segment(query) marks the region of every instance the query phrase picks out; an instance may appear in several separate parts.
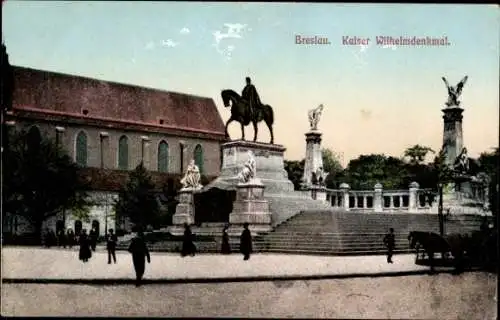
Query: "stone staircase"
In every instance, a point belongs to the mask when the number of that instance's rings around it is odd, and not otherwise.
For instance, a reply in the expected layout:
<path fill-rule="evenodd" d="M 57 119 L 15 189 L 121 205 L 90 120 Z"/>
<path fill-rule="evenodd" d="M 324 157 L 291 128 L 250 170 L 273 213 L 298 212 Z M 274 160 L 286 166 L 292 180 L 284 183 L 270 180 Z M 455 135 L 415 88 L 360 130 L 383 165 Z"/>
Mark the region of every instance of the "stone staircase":
<path fill-rule="evenodd" d="M 340 211 L 339 212 L 319 210 L 317 211 L 304 211 L 290 218 L 279 225 L 270 233 L 253 236 L 253 246 L 255 252 L 265 252 L 299 254 L 340 255 L 354 255 L 385 254 L 386 250 L 383 244 L 383 237 L 390 227 L 395 228 L 396 242 L 396 253 L 410 253 L 407 237 L 410 230 L 427 231 L 439 233 L 438 215 L 432 214 L 409 214 L 395 213 L 371 214 Z M 199 252 L 212 253 L 220 252 L 222 229 L 225 223 L 212 223 L 191 228 L 198 240 L 194 242 Z M 445 223 L 445 233 L 468 233 L 478 230 L 483 217 L 475 215 L 457 215 L 448 217 Z M 151 251 L 168 252 L 179 252 L 182 245 L 181 238 L 162 240 L 157 234 L 156 239 L 148 244 Z M 233 252 L 239 252 L 239 237 L 232 237 L 230 241 Z M 118 249 L 127 249 L 129 240 L 119 241 Z"/>
<path fill-rule="evenodd" d="M 395 228 L 396 242 L 396 253 L 410 252 L 407 237 L 411 230 L 427 231 L 439 233 L 438 215 L 432 214 L 401 214 L 395 213 L 373 214 L 344 212 L 306 211 L 291 218 L 277 227 L 274 231 L 263 236 L 256 242 L 258 247 L 261 251 L 300 254 L 323 254 L 340 255 L 383 254 L 386 250 L 383 243 L 383 237 L 390 227 Z M 483 217 L 472 215 L 450 216 L 445 223 L 445 233 L 468 233 L 478 230 Z"/>

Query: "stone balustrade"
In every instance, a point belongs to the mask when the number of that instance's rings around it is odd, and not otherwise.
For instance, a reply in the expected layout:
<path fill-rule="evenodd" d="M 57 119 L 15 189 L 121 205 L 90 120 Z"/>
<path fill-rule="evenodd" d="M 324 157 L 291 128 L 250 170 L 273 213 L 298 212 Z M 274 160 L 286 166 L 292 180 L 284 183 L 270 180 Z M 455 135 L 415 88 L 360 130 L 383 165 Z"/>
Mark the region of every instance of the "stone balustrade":
<path fill-rule="evenodd" d="M 422 213 L 431 213 L 437 210 L 436 196 L 430 189 L 420 189 L 418 183 L 412 182 L 407 190 L 384 190 L 382 185 L 378 183 L 375 185 L 373 190 L 351 190 L 349 185 L 344 183 L 340 185 L 340 189 L 325 189 L 326 195 L 326 200 L 332 207 L 348 211 L 365 212 L 395 212 Z"/>

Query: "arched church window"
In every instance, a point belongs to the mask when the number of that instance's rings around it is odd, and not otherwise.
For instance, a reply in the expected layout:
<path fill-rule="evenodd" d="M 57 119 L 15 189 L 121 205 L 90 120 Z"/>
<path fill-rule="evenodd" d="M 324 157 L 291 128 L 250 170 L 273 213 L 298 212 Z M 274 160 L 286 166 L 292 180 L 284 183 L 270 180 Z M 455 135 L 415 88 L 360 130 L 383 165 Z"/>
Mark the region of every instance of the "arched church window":
<path fill-rule="evenodd" d="M 78 133 L 76 140 L 76 163 L 81 166 L 87 166 L 87 149 L 88 147 L 87 142 L 87 138 L 86 134 L 82 131 Z"/>
<path fill-rule="evenodd" d="M 126 136 L 122 136 L 119 140 L 118 151 L 118 169 L 123 170 L 128 170 L 128 139 Z"/>
<path fill-rule="evenodd" d="M 161 141 L 158 147 L 158 171 L 161 172 L 168 172 L 168 161 L 169 147 L 166 141 Z"/>
<path fill-rule="evenodd" d="M 202 175 L 204 171 L 203 164 L 204 164 L 203 151 L 202 146 L 199 144 L 195 147 L 194 152 L 194 157 L 195 163 L 198 167 L 200 171 L 200 172 Z"/>

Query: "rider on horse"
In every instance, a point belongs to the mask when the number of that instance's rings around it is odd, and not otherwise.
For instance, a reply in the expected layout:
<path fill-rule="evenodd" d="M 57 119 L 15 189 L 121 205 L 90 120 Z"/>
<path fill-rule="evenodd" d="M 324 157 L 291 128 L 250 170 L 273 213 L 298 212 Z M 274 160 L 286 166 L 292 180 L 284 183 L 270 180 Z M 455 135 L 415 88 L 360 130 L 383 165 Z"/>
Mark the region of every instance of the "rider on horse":
<path fill-rule="evenodd" d="M 248 101 L 250 112 L 250 120 L 254 119 L 254 114 L 258 107 L 259 108 L 262 104 L 260 98 L 255 87 L 251 82 L 251 81 L 250 77 L 246 77 L 246 85 L 243 90 L 242 93 L 242 98 Z"/>

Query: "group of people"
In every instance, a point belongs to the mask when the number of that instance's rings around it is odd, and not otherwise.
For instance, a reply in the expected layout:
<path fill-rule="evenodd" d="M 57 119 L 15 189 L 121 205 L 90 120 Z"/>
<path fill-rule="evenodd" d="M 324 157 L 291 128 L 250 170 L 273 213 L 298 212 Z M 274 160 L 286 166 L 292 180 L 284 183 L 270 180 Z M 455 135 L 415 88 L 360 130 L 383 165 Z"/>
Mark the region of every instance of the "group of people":
<path fill-rule="evenodd" d="M 244 255 L 244 260 L 248 260 L 250 258 L 250 254 L 253 252 L 252 243 L 252 238 L 248 223 L 244 223 L 244 229 L 240 237 L 240 252 Z M 194 256 L 196 251 L 196 247 L 194 243 L 194 236 L 188 224 L 184 224 L 184 231 L 183 242 L 181 252 L 181 256 L 184 257 L 189 255 Z M 221 253 L 224 254 L 231 254 L 232 250 L 230 244 L 228 230 L 229 226 L 227 224 L 223 230 L 222 238 Z"/>
<path fill-rule="evenodd" d="M 98 234 L 96 229 L 94 227 L 87 236 L 85 228 L 79 234 L 75 233 L 72 228 L 68 228 L 66 233 L 64 229 L 59 229 L 56 233 L 52 230 L 47 228 L 44 233 L 44 242 L 45 246 L 49 248 L 52 246 L 62 247 L 64 248 L 68 247 L 71 249 L 73 246 L 81 244 L 82 235 L 88 241 L 89 245 L 94 252 L 95 250 L 98 239 Z"/>
<path fill-rule="evenodd" d="M 92 252 L 95 252 L 96 250 L 98 235 L 97 237 L 97 232 L 94 228 L 87 236 L 86 230 L 84 228 L 79 236 L 79 259 L 84 262 L 88 262 L 88 261 L 92 256 Z M 112 264 L 111 263 L 112 258 L 115 264 L 116 262 L 116 249 L 117 237 L 113 229 L 109 229 L 106 238 L 106 244 L 108 255 L 108 264 Z"/>

